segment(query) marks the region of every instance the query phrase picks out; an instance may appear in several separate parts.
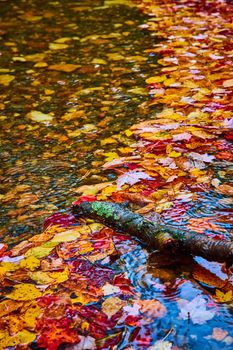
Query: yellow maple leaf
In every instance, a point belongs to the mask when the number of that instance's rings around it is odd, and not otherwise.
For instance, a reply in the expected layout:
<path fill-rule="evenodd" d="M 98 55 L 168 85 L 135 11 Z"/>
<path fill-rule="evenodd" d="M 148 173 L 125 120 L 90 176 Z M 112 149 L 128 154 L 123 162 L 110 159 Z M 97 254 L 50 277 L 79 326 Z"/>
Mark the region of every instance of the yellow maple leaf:
<path fill-rule="evenodd" d="M 24 283 L 16 285 L 15 285 L 12 292 L 5 296 L 9 299 L 21 301 L 24 301 L 36 299 L 42 295 L 41 291 L 33 285 L 28 283 Z"/>
<path fill-rule="evenodd" d="M 26 311 L 22 317 L 23 320 L 26 324 L 27 328 L 32 329 L 34 329 L 35 326 L 37 321 L 37 318 L 41 315 L 42 311 L 42 310 L 38 305 L 36 301 L 34 301 L 28 305 Z"/>
<path fill-rule="evenodd" d="M 101 183 L 93 185 L 85 185 L 81 186 L 76 189 L 75 190 L 76 193 L 81 193 L 83 195 L 95 195 L 99 192 L 104 188 L 110 185 L 112 183 L 110 182 L 104 182 L 106 183 Z"/>
<path fill-rule="evenodd" d="M 0 84 L 7 86 L 11 83 L 10 82 L 14 80 L 16 78 L 12 75 L 8 74 L 4 74 L 0 75 Z"/>
<path fill-rule="evenodd" d="M 100 141 L 102 147 L 103 146 L 108 144 L 117 143 L 117 140 L 112 137 L 107 137 L 109 138 L 106 138 Z"/>
<path fill-rule="evenodd" d="M 37 258 L 33 256 L 29 256 L 29 257 L 24 259 L 20 261 L 20 267 L 23 268 L 27 269 L 31 271 L 33 271 L 39 267 L 40 265 L 40 260 Z"/>
<path fill-rule="evenodd" d="M 111 194 L 117 190 L 117 189 L 116 185 L 110 185 L 112 186 L 105 187 L 97 197 L 98 200 L 106 200 L 109 196 L 113 195 Z"/>
<path fill-rule="evenodd" d="M 224 293 L 217 289 L 216 292 L 216 297 L 217 301 L 221 303 L 228 302 L 232 301 L 233 299 L 233 294 L 232 290 L 231 290 L 226 293 Z"/>
<path fill-rule="evenodd" d="M 112 160 L 120 158 L 120 156 L 115 152 L 106 152 L 105 154 L 104 152 L 104 156 L 107 158 L 104 160 L 108 161 L 112 161 Z"/>
<path fill-rule="evenodd" d="M 60 272 L 52 272 L 48 274 L 51 278 L 55 280 L 56 283 L 61 283 L 69 279 L 69 271 L 67 267 L 62 271 Z"/>
<path fill-rule="evenodd" d="M 38 283 L 36 284 L 49 284 L 53 282 L 53 278 L 50 277 L 46 272 L 40 271 L 35 271 L 37 272 L 32 272 L 28 273 L 28 276 L 34 281 Z"/>
<path fill-rule="evenodd" d="M 146 83 L 149 84 L 158 83 L 162 82 L 167 79 L 167 76 L 165 75 L 160 75 L 162 76 L 157 76 L 151 77 L 147 79 L 146 78 Z"/>
<path fill-rule="evenodd" d="M 130 130 L 128 129 L 124 131 L 124 132 L 127 137 L 131 137 L 129 136 L 133 135 L 133 132 Z"/>
<path fill-rule="evenodd" d="M 2 340 L 1 341 L 1 347 L 0 349 L 3 349 L 19 345 L 25 345 L 30 343 L 36 339 L 37 334 L 30 332 L 26 330 L 22 330 L 22 331 L 13 336 L 8 333 L 9 332 L 4 332 L 4 336 Z"/>

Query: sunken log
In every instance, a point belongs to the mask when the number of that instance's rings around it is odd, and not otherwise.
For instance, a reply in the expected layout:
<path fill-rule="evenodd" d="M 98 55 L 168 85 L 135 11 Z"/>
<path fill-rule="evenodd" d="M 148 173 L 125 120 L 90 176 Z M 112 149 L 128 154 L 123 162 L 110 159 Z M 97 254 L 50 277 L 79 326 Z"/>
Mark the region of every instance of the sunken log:
<path fill-rule="evenodd" d="M 148 220 L 142 216 L 133 212 L 122 205 L 116 203 L 108 202 L 95 201 L 93 202 L 82 202 L 78 205 L 74 205 L 72 209 L 76 218 L 83 217 L 89 218 L 101 223 L 117 231 L 126 233 L 137 238 L 141 243 L 152 249 L 159 250 L 160 252 L 175 253 L 179 254 L 184 253 L 200 256 L 210 261 L 224 262 L 229 265 L 233 264 L 233 242 L 227 241 L 222 241 L 210 238 L 192 231 L 188 231 L 177 229 L 170 225 L 161 225 L 160 223 Z"/>

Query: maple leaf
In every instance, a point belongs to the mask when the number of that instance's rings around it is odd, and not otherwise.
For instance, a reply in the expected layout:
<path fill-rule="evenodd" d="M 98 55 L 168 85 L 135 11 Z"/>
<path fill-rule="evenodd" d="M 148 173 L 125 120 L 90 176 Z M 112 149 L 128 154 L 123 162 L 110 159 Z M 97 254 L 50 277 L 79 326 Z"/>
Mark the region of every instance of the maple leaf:
<path fill-rule="evenodd" d="M 224 293 L 217 289 L 216 292 L 216 298 L 218 302 L 222 303 L 229 302 L 233 300 L 233 294 L 232 290 L 231 290 L 226 293 Z"/>
<path fill-rule="evenodd" d="M 119 298 L 117 297 L 111 297 L 107 299 L 102 303 L 102 311 L 110 318 L 120 310 L 125 304 L 125 302 Z"/>
<path fill-rule="evenodd" d="M 223 126 L 227 128 L 233 128 L 233 118 L 229 119 L 225 119 L 223 122 Z"/>
<path fill-rule="evenodd" d="M 49 114 L 42 113 L 41 111 L 33 110 L 31 112 L 27 114 L 28 117 L 34 121 L 43 123 L 50 122 L 53 120 L 53 116 Z"/>
<path fill-rule="evenodd" d="M 206 309 L 207 301 L 199 295 L 200 296 L 196 296 L 193 300 L 189 302 L 188 300 L 181 300 L 178 302 L 178 306 L 180 309 L 179 317 L 182 319 L 188 319 L 190 318 L 194 324 L 203 324 L 214 317 L 215 313 L 214 311 L 210 311 Z"/>
<path fill-rule="evenodd" d="M 153 322 L 154 319 L 157 318 L 161 318 L 166 314 L 167 310 L 165 306 L 159 301 L 155 299 L 150 299 L 152 300 L 139 300 L 135 302 L 140 306 L 140 312 L 144 315 L 143 320 L 143 324 L 147 324 Z"/>
<path fill-rule="evenodd" d="M 25 345 L 30 343 L 35 340 L 37 335 L 34 333 L 30 332 L 27 330 L 22 330 L 15 335 L 13 336 L 8 333 L 9 332 L 4 332 L 3 337 L 1 340 L 1 349 L 9 349 L 9 347 L 14 347 L 20 344 L 24 344 Z"/>
<path fill-rule="evenodd" d="M 142 171 L 132 170 L 128 172 L 127 172 L 122 175 L 118 177 L 117 182 L 117 189 L 119 190 L 125 184 L 133 185 L 139 182 L 144 179 L 148 180 L 152 180 L 154 179 L 144 172 Z"/>
<path fill-rule="evenodd" d="M 7 295 L 8 298 L 13 300 L 24 301 L 36 299 L 42 295 L 42 294 L 39 289 L 34 286 L 33 284 L 23 283 L 24 284 L 15 285 L 14 288 L 11 293 Z"/>
<path fill-rule="evenodd" d="M 215 327 L 213 329 L 212 338 L 218 341 L 221 341 L 227 336 L 228 332 L 223 330 L 223 329 Z"/>
<path fill-rule="evenodd" d="M 214 156 L 206 154 L 200 154 L 195 152 L 191 152 L 190 151 L 189 156 L 192 158 L 196 160 L 199 160 L 207 163 L 211 163 L 215 158 Z"/>
<path fill-rule="evenodd" d="M 102 288 L 102 290 L 105 296 L 117 293 L 120 293 L 120 288 L 118 286 L 114 286 L 108 283 L 106 283 Z"/>

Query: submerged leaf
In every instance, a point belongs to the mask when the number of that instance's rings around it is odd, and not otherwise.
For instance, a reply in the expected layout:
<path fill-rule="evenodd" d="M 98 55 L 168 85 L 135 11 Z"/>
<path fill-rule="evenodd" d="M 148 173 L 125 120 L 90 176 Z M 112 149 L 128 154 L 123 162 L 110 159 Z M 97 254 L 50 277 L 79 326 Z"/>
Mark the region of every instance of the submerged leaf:
<path fill-rule="evenodd" d="M 186 300 L 182 299 L 178 302 L 178 306 L 180 309 L 179 317 L 182 319 L 188 319 L 190 318 L 194 324 L 203 324 L 214 317 L 215 313 L 214 311 L 207 310 L 206 308 L 207 304 L 206 300 L 202 297 L 201 296 L 197 296 L 191 301 Z"/>

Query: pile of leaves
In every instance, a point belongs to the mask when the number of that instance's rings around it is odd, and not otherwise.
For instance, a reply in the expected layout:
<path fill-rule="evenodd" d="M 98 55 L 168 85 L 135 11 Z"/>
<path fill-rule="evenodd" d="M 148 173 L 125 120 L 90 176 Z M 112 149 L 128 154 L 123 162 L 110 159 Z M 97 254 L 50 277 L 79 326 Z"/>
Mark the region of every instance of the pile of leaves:
<path fill-rule="evenodd" d="M 207 342 L 216 349 L 231 349 L 233 342 L 233 335 L 230 326 L 233 297 L 232 272 L 222 265 L 196 258 L 182 266 L 167 268 L 153 263 L 153 257 L 128 236 L 120 234 L 98 224 L 86 221 L 77 223 L 72 215 L 56 214 L 46 221 L 44 232 L 24 241 L 10 250 L 3 243 L 0 247 L 1 257 L 0 273 L 3 290 L 0 305 L 0 337 L 2 349 L 12 347 L 16 349 L 35 348 L 58 349 L 61 345 L 70 350 L 93 349 L 125 349 L 176 350 L 183 348 L 199 349 Z M 125 155 L 115 152 L 107 152 L 103 154 L 107 161 L 103 167 L 103 171 L 117 173 L 116 180 L 82 186 L 76 190 L 79 195 L 76 202 L 98 200 L 109 200 L 117 202 L 129 202 L 133 209 L 151 219 L 160 217 L 161 221 L 219 239 L 232 240 L 232 200 L 233 121 L 231 100 L 233 80 L 230 70 L 232 63 L 232 50 L 229 44 L 229 38 L 232 31 L 231 16 L 233 8 L 227 1 L 141 1 L 138 6 L 151 17 L 144 26 L 164 39 L 147 52 L 151 55 L 159 53 L 162 57 L 159 61 L 160 69 L 151 77 L 147 77 L 146 82 L 152 99 L 141 108 L 163 104 L 163 111 L 154 113 L 154 118 L 138 124 L 125 131 L 125 136 L 131 138 L 130 146 L 124 149 Z"/>

